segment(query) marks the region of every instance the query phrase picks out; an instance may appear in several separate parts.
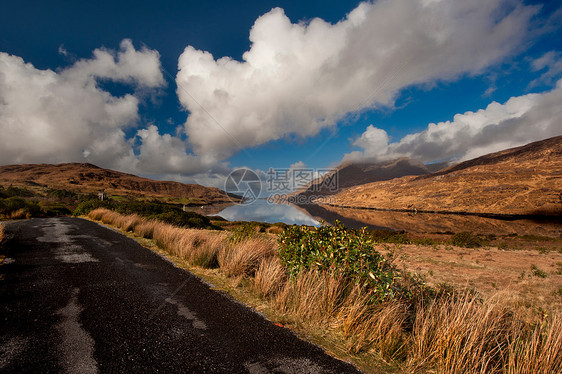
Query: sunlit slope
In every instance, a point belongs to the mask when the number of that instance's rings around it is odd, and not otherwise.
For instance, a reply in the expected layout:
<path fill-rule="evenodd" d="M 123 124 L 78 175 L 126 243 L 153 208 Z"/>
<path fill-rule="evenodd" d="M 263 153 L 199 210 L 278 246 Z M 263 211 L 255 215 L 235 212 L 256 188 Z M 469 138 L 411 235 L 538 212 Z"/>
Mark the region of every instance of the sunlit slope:
<path fill-rule="evenodd" d="M 28 188 L 54 188 L 65 189 L 83 193 L 92 192 L 96 193 L 100 190 L 104 190 L 109 194 L 140 197 L 169 198 L 176 198 L 183 199 L 188 202 L 212 203 L 226 201 L 230 201 L 224 191 L 217 188 L 210 188 L 195 184 L 186 184 L 169 181 L 159 181 L 98 167 L 94 165 L 85 163 L 66 163 L 62 164 L 33 164 L 0 166 L 0 185 L 26 186 Z"/>
<path fill-rule="evenodd" d="M 335 195 L 332 201 L 334 205 L 396 210 L 405 210 L 507 214 L 537 214 L 560 215 L 562 211 L 562 135 L 507 150 L 482 156 L 456 165 L 435 173 L 421 176 L 408 176 L 387 181 L 376 182 L 350 188 Z"/>

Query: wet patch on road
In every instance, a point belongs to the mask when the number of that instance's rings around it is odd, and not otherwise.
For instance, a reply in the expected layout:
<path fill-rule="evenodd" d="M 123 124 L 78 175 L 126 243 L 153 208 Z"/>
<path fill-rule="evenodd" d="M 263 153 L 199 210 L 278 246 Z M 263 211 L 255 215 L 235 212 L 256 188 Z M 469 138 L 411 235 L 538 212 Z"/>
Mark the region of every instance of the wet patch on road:
<path fill-rule="evenodd" d="M 177 307 L 177 314 L 182 317 L 192 322 L 192 326 L 197 329 L 206 330 L 207 328 L 206 324 L 202 320 L 198 319 L 194 312 L 193 312 L 180 302 L 171 298 L 167 298 L 165 301 L 169 304 L 171 304 Z"/>
<path fill-rule="evenodd" d="M 259 361 L 250 361 L 243 364 L 250 374 L 264 374 L 275 373 L 298 374 L 322 374 L 333 373 L 330 371 L 326 371 L 325 369 L 306 358 L 296 358 L 284 357 L 263 362 Z"/>
<path fill-rule="evenodd" d="M 62 336 L 63 341 L 60 347 L 63 359 L 61 363 L 68 373 L 78 373 L 91 374 L 98 373 L 97 363 L 94 359 L 94 341 L 84 329 L 79 319 L 82 308 L 78 303 L 78 297 L 79 289 L 75 288 L 72 292 L 72 296 L 67 306 L 59 310 L 57 314 L 62 317 L 62 321 L 57 327 Z"/>
<path fill-rule="evenodd" d="M 43 232 L 43 236 L 37 237 L 38 241 L 46 243 L 57 244 L 59 245 L 55 248 L 55 256 L 60 262 L 72 264 L 96 262 L 99 261 L 89 253 L 83 250 L 81 246 L 73 244 L 73 237 L 70 235 L 71 227 L 60 220 L 56 219 L 51 220 L 52 225 L 44 225 L 39 228 Z"/>

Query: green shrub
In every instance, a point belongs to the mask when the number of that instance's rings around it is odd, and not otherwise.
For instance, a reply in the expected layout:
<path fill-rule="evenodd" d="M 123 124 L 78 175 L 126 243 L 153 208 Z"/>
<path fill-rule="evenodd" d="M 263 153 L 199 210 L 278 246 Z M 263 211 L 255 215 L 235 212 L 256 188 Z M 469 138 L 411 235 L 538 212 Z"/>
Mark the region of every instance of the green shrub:
<path fill-rule="evenodd" d="M 84 201 L 79 204 L 73 212 L 74 217 L 75 216 L 86 215 L 91 211 L 98 208 L 106 208 L 111 209 L 112 207 L 110 202 L 108 201 L 102 201 L 98 199 L 92 199 L 90 200 Z"/>
<path fill-rule="evenodd" d="M 12 197 L 4 199 L 0 199 L 0 215 L 9 218 L 13 218 L 14 213 L 17 217 L 15 218 L 35 217 L 41 215 L 41 209 L 37 201 L 30 200 L 26 200 L 18 197 Z"/>
<path fill-rule="evenodd" d="M 13 211 L 20 209 L 23 209 L 26 205 L 26 203 L 24 199 L 19 198 L 11 197 L 12 198 L 0 199 L 0 214 L 4 214 L 5 215 L 9 214 Z"/>
<path fill-rule="evenodd" d="M 163 213 L 146 216 L 149 218 L 154 219 L 171 224 L 175 226 L 181 227 L 200 228 L 212 228 L 212 225 L 209 219 L 206 217 L 193 212 L 185 212 L 179 209 L 175 210 L 171 210 Z"/>
<path fill-rule="evenodd" d="M 303 270 L 315 269 L 330 271 L 341 274 L 347 279 L 368 289 L 371 293 L 373 302 L 379 302 L 393 298 L 399 298 L 410 297 L 409 292 L 399 281 L 408 276 L 401 272 L 393 263 L 393 254 L 380 254 L 373 246 L 374 241 L 371 234 L 364 229 L 360 230 L 347 229 L 337 220 L 334 226 L 323 225 L 319 227 L 297 226 L 298 225 L 288 226 L 279 237 L 279 253 L 282 263 L 289 275 L 293 277 Z"/>
<path fill-rule="evenodd" d="M 219 227 L 213 226 L 208 218 L 194 212 L 185 212 L 181 209 L 173 205 L 157 202 L 123 201 L 102 201 L 98 199 L 92 199 L 79 204 L 73 213 L 75 216 L 82 215 L 86 215 L 93 210 L 102 207 L 112 210 L 124 215 L 133 214 L 137 214 L 144 217 L 157 220 L 181 227 L 216 229 Z"/>
<path fill-rule="evenodd" d="M 72 214 L 72 213 L 66 206 L 58 205 L 52 205 L 48 206 L 43 206 L 42 209 L 45 215 L 49 217 L 68 215 Z"/>
<path fill-rule="evenodd" d="M 63 189 L 48 189 L 45 194 L 49 197 L 61 200 L 64 199 L 75 199 L 79 196 L 74 192 Z"/>
<path fill-rule="evenodd" d="M 538 277 L 542 278 L 546 278 L 547 277 L 547 273 L 544 271 L 540 269 L 535 265 L 531 265 L 531 271 L 532 275 Z"/>
<path fill-rule="evenodd" d="M 475 235 L 470 232 L 460 232 L 452 236 L 450 240 L 450 244 L 457 246 L 471 248 L 475 248 L 483 246 L 486 243 L 482 239 Z"/>
<path fill-rule="evenodd" d="M 36 195 L 33 191 L 23 188 L 18 187 L 10 186 L 6 188 L 0 186 L 0 198 L 19 197 L 32 197 Z"/>
<path fill-rule="evenodd" d="M 411 240 L 406 235 L 405 231 L 394 231 L 386 229 L 379 229 L 375 230 L 370 230 L 368 231 L 370 238 L 374 241 L 378 243 L 385 243 L 406 244 L 411 244 Z"/>
<path fill-rule="evenodd" d="M 249 239 L 257 235 L 259 230 L 258 224 L 254 222 L 245 222 L 240 225 L 236 228 L 232 230 L 229 239 L 231 242 L 236 243 L 240 242 L 244 240 Z"/>
<path fill-rule="evenodd" d="M 412 244 L 422 245 L 431 246 L 435 246 L 439 243 L 434 240 L 434 239 L 425 237 L 427 238 L 422 238 L 411 240 Z"/>

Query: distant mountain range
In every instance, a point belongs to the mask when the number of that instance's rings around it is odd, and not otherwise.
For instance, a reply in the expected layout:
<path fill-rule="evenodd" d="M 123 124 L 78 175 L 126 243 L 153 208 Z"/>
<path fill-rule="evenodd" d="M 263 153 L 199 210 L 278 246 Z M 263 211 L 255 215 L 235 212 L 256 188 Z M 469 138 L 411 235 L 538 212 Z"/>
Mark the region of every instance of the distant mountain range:
<path fill-rule="evenodd" d="M 120 172 L 102 168 L 88 163 L 64 163 L 62 164 L 31 164 L 0 166 L 0 185 L 8 186 L 10 185 L 31 188 L 51 188 L 64 189 L 82 193 L 96 193 L 102 189 L 109 195 L 114 195 L 136 197 L 165 198 L 173 198 L 178 202 L 201 204 L 207 204 L 231 201 L 225 192 L 217 188 L 203 186 L 195 184 L 186 184 L 169 181 L 158 181 Z"/>
<path fill-rule="evenodd" d="M 373 182 L 390 180 L 408 175 L 423 175 L 432 173 L 423 163 L 405 158 L 401 158 L 396 160 L 374 163 L 345 163 L 339 166 L 332 172 L 327 174 L 295 192 L 297 194 L 309 196 L 332 195 L 348 188 Z M 337 183 L 332 182 L 337 181 Z"/>
<path fill-rule="evenodd" d="M 519 147 L 489 154 L 431 173 L 422 165 L 417 168 L 406 160 L 399 160 L 394 164 L 372 168 L 372 175 L 364 171 L 364 176 L 358 176 L 360 168 L 348 166 L 343 167 L 339 170 L 341 191 L 330 198 L 329 204 L 336 207 L 351 207 L 386 210 L 498 214 L 527 215 L 562 215 L 562 135 Z M 391 179 L 393 168 L 397 174 L 402 171 L 411 175 Z M 358 173 L 343 172 L 347 169 L 354 170 Z M 362 183 L 371 179 L 371 183 Z M 376 172 L 382 172 L 378 177 Z"/>

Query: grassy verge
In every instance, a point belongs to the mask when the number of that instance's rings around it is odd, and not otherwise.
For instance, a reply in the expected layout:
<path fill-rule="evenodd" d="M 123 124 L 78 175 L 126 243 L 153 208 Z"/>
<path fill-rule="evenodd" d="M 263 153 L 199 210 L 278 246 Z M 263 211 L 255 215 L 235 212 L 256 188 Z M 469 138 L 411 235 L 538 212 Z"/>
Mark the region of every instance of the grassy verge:
<path fill-rule="evenodd" d="M 500 297 L 491 297 L 484 300 L 471 293 L 444 292 L 426 287 L 421 280 L 398 270 L 393 264 L 392 256 L 376 253 L 368 236 L 339 227 L 330 229 L 301 228 L 293 227 L 284 231 L 278 241 L 274 235 L 251 232 L 243 228 L 234 232 L 181 228 L 135 215 L 122 215 L 103 208 L 89 212 L 88 217 L 151 241 L 171 258 L 193 269 L 269 316 L 272 320 L 291 327 L 314 341 L 323 345 L 338 357 L 350 360 L 365 371 L 465 373 L 485 372 L 510 373 L 549 373 L 562 371 L 562 320 L 559 315 L 543 315 L 536 321 L 526 321 L 505 305 Z"/>

